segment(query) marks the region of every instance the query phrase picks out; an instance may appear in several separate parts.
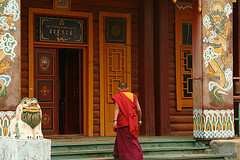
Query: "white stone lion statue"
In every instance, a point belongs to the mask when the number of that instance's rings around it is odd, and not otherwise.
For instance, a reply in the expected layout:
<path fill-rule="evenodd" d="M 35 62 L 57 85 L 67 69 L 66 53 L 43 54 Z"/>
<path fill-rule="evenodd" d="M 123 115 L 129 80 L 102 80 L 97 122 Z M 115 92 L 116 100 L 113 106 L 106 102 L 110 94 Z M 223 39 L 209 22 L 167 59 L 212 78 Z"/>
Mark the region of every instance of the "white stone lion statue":
<path fill-rule="evenodd" d="M 28 98 L 23 98 L 21 102 L 17 107 L 15 114 L 12 119 L 9 127 L 10 135 L 11 138 L 22 139 L 43 139 L 43 136 L 41 128 L 41 124 L 42 112 L 37 99 L 35 98 L 32 99 Z"/>

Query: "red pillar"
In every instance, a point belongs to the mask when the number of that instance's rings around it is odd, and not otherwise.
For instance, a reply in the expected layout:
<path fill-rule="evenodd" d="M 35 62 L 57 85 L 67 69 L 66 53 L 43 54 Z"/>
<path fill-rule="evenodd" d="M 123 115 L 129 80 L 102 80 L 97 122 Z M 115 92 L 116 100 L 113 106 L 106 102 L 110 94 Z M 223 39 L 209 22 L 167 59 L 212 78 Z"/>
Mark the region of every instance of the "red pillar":
<path fill-rule="evenodd" d="M 143 123 L 141 127 L 140 134 L 150 136 L 154 136 L 155 134 L 155 119 L 154 90 L 154 52 L 153 45 L 154 47 L 153 40 L 153 0 L 140 0 L 140 9 L 139 16 L 140 14 L 139 23 L 139 77 L 139 101 L 142 108 L 143 114 Z"/>
<path fill-rule="evenodd" d="M 154 4 L 154 27 L 155 35 L 154 33 L 155 39 L 155 48 L 154 46 L 155 52 L 154 50 L 155 58 L 154 56 L 155 62 L 155 78 L 154 76 L 155 82 L 155 108 L 156 123 L 155 121 L 156 129 L 156 135 L 162 136 L 166 136 L 170 134 L 170 125 L 169 118 L 170 120 L 169 107 L 169 74 L 168 47 L 168 0 L 156 0 Z"/>

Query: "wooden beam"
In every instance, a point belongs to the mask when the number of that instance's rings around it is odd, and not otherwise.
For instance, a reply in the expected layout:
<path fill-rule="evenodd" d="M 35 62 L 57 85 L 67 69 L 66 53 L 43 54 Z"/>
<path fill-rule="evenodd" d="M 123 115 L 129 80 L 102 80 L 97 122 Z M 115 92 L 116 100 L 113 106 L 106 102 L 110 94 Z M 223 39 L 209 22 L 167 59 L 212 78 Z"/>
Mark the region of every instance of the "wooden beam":
<path fill-rule="evenodd" d="M 140 3 L 140 16 L 139 21 L 140 19 L 139 26 L 139 37 L 140 35 L 139 44 L 139 97 L 139 101 L 142 108 L 143 114 L 143 124 L 140 131 L 141 134 L 149 136 L 154 136 L 155 134 L 155 113 L 154 90 L 154 54 L 153 31 L 153 0 L 147 0 L 149 1 L 141 0 Z"/>
<path fill-rule="evenodd" d="M 155 23 L 154 27 L 155 35 L 155 69 L 155 98 L 156 110 L 155 108 L 156 114 L 156 135 L 163 136 L 171 135 L 170 134 L 170 123 L 169 116 L 170 118 L 169 109 L 169 69 L 168 64 L 169 66 L 168 57 L 168 0 L 162 0 L 160 1 L 156 0 L 154 4 L 155 8 L 154 9 L 154 15 L 155 15 L 154 19 Z"/>
<path fill-rule="evenodd" d="M 119 1 L 113 0 L 101 0 L 101 3 L 99 3 L 99 0 L 72 0 L 72 5 L 77 4 L 89 6 L 100 7 L 104 8 L 105 7 L 111 7 L 126 8 L 124 7 L 131 8 L 138 8 L 138 0 L 123 0 Z"/>

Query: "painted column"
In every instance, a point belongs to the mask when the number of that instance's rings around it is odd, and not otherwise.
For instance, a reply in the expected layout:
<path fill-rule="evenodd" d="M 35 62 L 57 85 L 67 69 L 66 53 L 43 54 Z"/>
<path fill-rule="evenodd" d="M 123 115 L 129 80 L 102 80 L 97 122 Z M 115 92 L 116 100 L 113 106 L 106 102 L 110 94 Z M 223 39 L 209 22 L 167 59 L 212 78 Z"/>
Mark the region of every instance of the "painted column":
<path fill-rule="evenodd" d="M 20 100 L 20 86 L 21 88 L 20 80 L 21 66 L 20 59 L 21 61 L 20 52 L 21 41 L 20 38 L 21 29 L 20 22 L 20 0 L 2 0 L 0 3 L 0 136 L 8 136 L 8 128 L 13 112 L 10 111 L 15 109 L 18 104 Z"/>
<path fill-rule="evenodd" d="M 232 0 L 215 0 L 211 1 L 207 0 L 198 0 L 198 6 L 202 6 L 201 13 L 195 13 L 199 11 L 196 6 L 196 0 L 194 4 L 194 17 L 193 26 L 194 30 L 193 39 L 193 46 L 194 59 L 193 64 L 195 74 L 193 75 L 194 81 L 194 109 L 193 114 L 194 138 L 206 139 L 225 138 L 234 137 L 234 121 L 233 98 L 233 87 L 232 75 L 233 61 L 232 57 L 233 51 L 233 45 L 232 26 L 233 22 L 232 17 Z"/>

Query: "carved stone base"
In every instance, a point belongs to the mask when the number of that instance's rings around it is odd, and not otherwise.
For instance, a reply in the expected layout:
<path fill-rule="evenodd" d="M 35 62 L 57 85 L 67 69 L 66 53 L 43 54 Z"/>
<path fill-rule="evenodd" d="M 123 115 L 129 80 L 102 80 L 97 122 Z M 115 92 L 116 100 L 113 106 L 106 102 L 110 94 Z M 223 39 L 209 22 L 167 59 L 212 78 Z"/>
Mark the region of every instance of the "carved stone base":
<path fill-rule="evenodd" d="M 22 140 L 18 139 L 2 138 L 0 136 L 0 159 L 15 160 L 50 160 L 51 158 L 51 140 L 47 139 L 39 140 Z"/>

